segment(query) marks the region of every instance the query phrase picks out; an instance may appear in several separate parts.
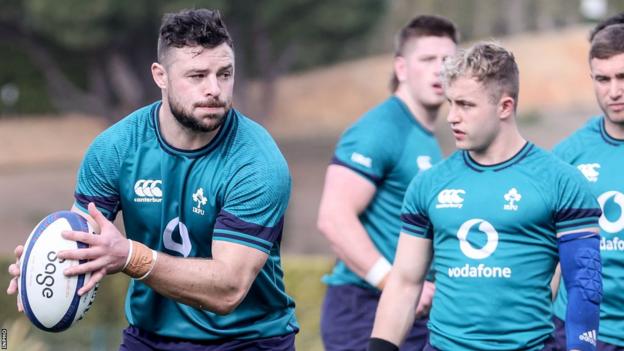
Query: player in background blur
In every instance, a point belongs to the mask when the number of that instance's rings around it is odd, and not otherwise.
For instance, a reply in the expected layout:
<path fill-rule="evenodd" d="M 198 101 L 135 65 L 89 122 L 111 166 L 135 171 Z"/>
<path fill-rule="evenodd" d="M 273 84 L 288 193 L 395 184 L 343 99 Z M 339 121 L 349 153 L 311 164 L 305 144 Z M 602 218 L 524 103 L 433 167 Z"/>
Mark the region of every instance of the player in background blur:
<path fill-rule="evenodd" d="M 393 95 L 367 113 L 341 135 L 332 161 L 327 170 L 318 218 L 318 228 L 329 241 L 338 259 L 332 273 L 323 278 L 328 287 L 322 309 L 321 322 L 322 339 L 326 350 L 365 350 L 373 326 L 375 310 L 394 257 L 400 225 L 400 210 L 405 190 L 413 177 L 441 160 L 442 153 L 433 133 L 436 119 L 444 98 L 440 72 L 443 60 L 455 52 L 458 35 L 455 25 L 447 19 L 435 16 L 417 16 L 398 32 L 395 44 L 394 72 L 391 88 Z M 421 350 L 427 340 L 426 320 L 435 288 L 433 282 L 427 282 L 419 307 L 411 311 L 417 318 L 404 346 L 405 350 Z"/>
<path fill-rule="evenodd" d="M 369 347 L 370 351 L 397 350 L 413 320 L 411 310 L 420 296 L 427 271 L 432 260 L 436 276 L 436 289 L 429 322 L 430 340 L 426 350 L 533 351 L 554 349 L 550 282 L 559 259 L 570 298 L 566 318 L 568 325 L 568 350 L 595 350 L 595 340 L 590 338 L 598 328 L 598 315 L 601 291 L 598 221 L 601 212 L 585 181 L 573 168 L 524 139 L 518 130 L 515 119 L 519 90 L 519 72 L 513 54 L 495 43 L 478 43 L 445 62 L 443 74 L 450 110 L 447 118 L 459 150 L 438 165 L 416 177 L 407 189 L 401 215 L 402 227 L 394 266 L 382 294 Z"/>
<path fill-rule="evenodd" d="M 590 36 L 591 46 L 589 54 L 589 63 L 594 90 L 598 104 L 604 114 L 592 118 L 581 128 L 554 148 L 553 152 L 566 162 L 570 163 L 582 173 L 603 211 L 599 221 L 601 238 L 600 246 L 603 268 L 604 295 L 600 308 L 600 327 L 597 339 L 597 350 L 605 351 L 624 350 L 624 269 L 624 82 L 624 12 L 598 24 Z M 554 307 L 557 340 L 562 349 L 565 345 L 565 307 L 568 300 L 566 290 L 561 284 Z"/>
<path fill-rule="evenodd" d="M 125 309 L 129 327 L 123 331 L 122 350 L 294 350 L 294 335 L 298 331 L 293 300 L 285 293 L 280 262 L 280 246 L 284 216 L 290 193 L 290 176 L 285 160 L 269 134 L 260 126 L 232 108 L 235 61 L 232 41 L 218 11 L 197 8 L 164 15 L 158 42 L 158 62 L 152 64 L 153 79 L 162 92 L 162 100 L 139 109 L 105 131 L 96 138 L 87 152 L 78 173 L 73 210 L 91 216 L 101 230 L 100 236 L 77 232 L 64 233 L 65 238 L 88 243 L 90 248 L 60 252 L 58 256 L 67 259 L 90 259 L 88 263 L 70 268 L 65 273 L 71 276 L 92 271 L 92 277 L 79 292 L 83 294 L 105 275 L 123 272 L 132 278 L 127 295 Z M 122 210 L 127 239 L 110 222 Z M 15 293 L 19 266 L 14 264 L 9 269 L 14 277 L 7 292 Z M 18 258 L 23 250 L 20 246 L 16 251 Z"/>

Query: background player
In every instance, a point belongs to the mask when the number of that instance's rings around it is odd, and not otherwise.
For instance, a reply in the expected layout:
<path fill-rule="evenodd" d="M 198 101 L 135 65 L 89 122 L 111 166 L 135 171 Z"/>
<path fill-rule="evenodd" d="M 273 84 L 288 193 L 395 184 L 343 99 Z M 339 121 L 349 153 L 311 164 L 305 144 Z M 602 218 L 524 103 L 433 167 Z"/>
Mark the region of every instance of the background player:
<path fill-rule="evenodd" d="M 170 350 L 294 350 L 294 335 L 298 329 L 294 313 L 294 302 L 284 291 L 279 251 L 284 216 L 290 192 L 290 178 L 286 163 L 274 142 L 266 131 L 231 107 L 235 65 L 232 41 L 217 11 L 199 9 L 164 15 L 158 43 L 158 62 L 152 65 L 153 78 L 162 92 L 162 100 L 136 111 L 98 136 L 88 150 L 78 173 L 74 210 L 83 213 L 87 211 L 101 229 L 101 234 L 96 236 L 78 232 L 67 232 L 65 238 L 89 243 L 90 248 L 59 253 L 59 258 L 91 260 L 64 273 L 74 275 L 90 271 L 95 273 L 79 292 L 83 294 L 105 275 L 122 271 L 132 277 L 126 300 L 126 316 L 130 325 L 124 332 L 121 350 L 165 349 Z M 109 222 L 122 209 L 128 240 Z M 9 269 L 16 279 L 20 269 L 15 263 Z M 9 286 L 9 293 L 17 292 L 14 278 Z"/>
<path fill-rule="evenodd" d="M 433 16 L 419 16 L 410 21 L 397 35 L 391 97 L 368 112 L 345 132 L 338 143 L 332 163 L 328 168 L 319 211 L 318 228 L 329 240 L 339 259 L 332 273 L 324 279 L 328 286 L 322 310 L 321 330 L 325 350 L 365 350 L 372 328 L 379 296 L 394 257 L 400 225 L 399 216 L 405 190 L 413 177 L 441 159 L 442 153 L 432 132 L 439 109 L 444 100 L 442 84 L 439 75 L 443 59 L 456 51 L 457 31 L 453 23 L 444 18 Z M 405 345 L 406 350 L 421 350 L 427 339 L 426 318 L 434 290 L 433 283 L 427 283 L 418 310 L 418 318 Z"/>
<path fill-rule="evenodd" d="M 594 91 L 603 115 L 591 119 L 586 125 L 555 147 L 554 153 L 581 171 L 602 208 L 603 214 L 599 221 L 601 238 L 600 245 L 603 267 L 604 296 L 600 308 L 600 328 L 597 345 L 597 350 L 624 350 L 624 296 L 622 292 L 624 288 L 624 181 L 622 177 L 624 152 L 624 14 L 619 14 L 598 25 L 591 35 L 591 44 L 589 60 Z M 565 345 L 565 327 L 563 322 L 567 300 L 566 289 L 560 288 L 554 309 L 557 340 L 562 347 Z"/>
<path fill-rule="evenodd" d="M 421 293 L 423 281 L 432 258 L 436 276 L 436 291 L 429 320 L 430 342 L 426 350 L 551 350 L 553 346 L 551 317 L 550 282 L 559 256 L 569 292 L 571 309 L 567 315 L 570 349 L 594 350 L 592 340 L 581 340 L 579 336 L 594 333 L 598 327 L 598 312 L 601 293 L 597 225 L 600 209 L 580 175 L 572 168 L 524 139 L 517 129 L 515 117 L 518 94 L 518 69 L 512 53 L 494 43 L 479 43 L 448 61 L 443 72 L 450 109 L 448 119 L 459 150 L 444 161 L 416 177 L 407 190 L 401 216 L 402 225 L 395 263 L 380 301 L 369 350 L 396 350 L 414 317 L 409 311 Z"/>

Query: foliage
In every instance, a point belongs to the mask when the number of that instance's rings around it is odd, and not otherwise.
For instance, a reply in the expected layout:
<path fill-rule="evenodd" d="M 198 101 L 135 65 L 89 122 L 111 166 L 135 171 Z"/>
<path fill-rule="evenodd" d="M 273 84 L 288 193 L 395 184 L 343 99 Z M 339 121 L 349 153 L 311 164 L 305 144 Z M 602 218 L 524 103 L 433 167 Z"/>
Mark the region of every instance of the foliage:
<path fill-rule="evenodd" d="M 117 349 L 121 339 L 121 330 L 127 326 L 123 311 L 123 307 L 128 281 L 126 276 L 119 274 L 111 276 L 107 276 L 101 283 L 93 306 L 83 320 L 65 332 L 59 333 L 47 333 L 34 328 L 27 319 L 15 310 L 15 297 L 0 293 L 0 325 L 7 329 L 9 349 L 50 351 L 59 350 L 108 350 Z M 291 257 L 285 257 L 283 264 L 287 291 L 296 300 L 296 312 L 301 329 L 296 339 L 297 349 L 309 351 L 322 350 L 319 331 L 320 309 L 325 290 L 319 278 L 331 268 L 331 260 L 324 257 Z M 9 278 L 6 268 L 13 259 L 5 258 L 0 260 L 0 283 L 8 286 Z"/>

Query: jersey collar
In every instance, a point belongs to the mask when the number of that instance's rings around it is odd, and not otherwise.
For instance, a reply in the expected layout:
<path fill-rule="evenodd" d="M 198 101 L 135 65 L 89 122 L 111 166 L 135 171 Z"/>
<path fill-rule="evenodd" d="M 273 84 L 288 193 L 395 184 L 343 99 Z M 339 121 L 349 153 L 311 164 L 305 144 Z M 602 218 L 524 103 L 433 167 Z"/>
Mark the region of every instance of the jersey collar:
<path fill-rule="evenodd" d="M 608 133 L 605 126 L 605 116 L 602 116 L 600 120 L 599 127 L 601 136 L 605 142 L 606 142 L 611 145 L 618 146 L 624 144 L 624 140 L 615 138 L 608 134 Z"/>
<path fill-rule="evenodd" d="M 233 107 L 228 113 L 223 124 L 213 139 L 206 145 L 198 149 L 191 150 L 179 149 L 169 144 L 162 136 L 160 130 L 159 113 L 162 102 L 155 103 L 150 114 L 152 119 L 159 143 L 162 149 L 168 153 L 173 155 L 194 158 L 202 156 L 216 148 L 229 132 L 233 124 L 233 120 L 237 117 Z"/>
<path fill-rule="evenodd" d="M 527 156 L 534 147 L 534 145 L 527 141 L 523 147 L 513 156 L 509 159 L 499 163 L 491 165 L 483 165 L 479 163 L 472 158 L 467 150 L 462 150 L 462 156 L 467 166 L 472 169 L 478 172 L 482 172 L 489 171 L 497 172 L 512 166 L 519 162 Z"/>
<path fill-rule="evenodd" d="M 410 120 L 410 122 L 414 124 L 421 130 L 426 134 L 430 136 L 433 136 L 434 134 L 423 126 L 415 117 L 412 113 L 407 106 L 404 101 L 403 101 L 395 95 L 392 95 L 391 98 L 399 107 L 403 113 L 404 116 Z"/>

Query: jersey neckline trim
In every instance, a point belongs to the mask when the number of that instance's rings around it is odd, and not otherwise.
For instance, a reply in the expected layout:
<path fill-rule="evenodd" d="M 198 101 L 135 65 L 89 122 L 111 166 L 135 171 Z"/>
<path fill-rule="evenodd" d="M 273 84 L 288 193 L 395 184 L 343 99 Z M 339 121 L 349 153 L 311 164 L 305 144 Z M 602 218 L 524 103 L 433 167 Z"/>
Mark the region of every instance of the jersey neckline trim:
<path fill-rule="evenodd" d="M 609 135 L 606 129 L 605 123 L 605 116 L 602 116 L 599 124 L 600 134 L 604 141 L 611 145 L 618 146 L 624 144 L 624 139 L 619 139 Z"/>
<path fill-rule="evenodd" d="M 503 170 L 512 166 L 524 159 L 530 152 L 534 148 L 534 144 L 528 141 L 527 141 L 521 149 L 513 156 L 507 160 L 496 164 L 488 165 L 484 165 L 479 163 L 472 158 L 467 150 L 462 150 L 462 156 L 464 161 L 468 167 L 478 172 L 490 171 L 497 172 Z"/>
<path fill-rule="evenodd" d="M 228 133 L 232 125 L 232 120 L 235 116 L 234 109 L 229 110 L 224 122 L 217 133 L 209 143 L 198 149 L 190 150 L 180 149 L 173 146 L 168 143 L 161 134 L 160 130 L 159 113 L 160 108 L 162 105 L 162 101 L 154 104 L 150 114 L 159 143 L 163 149 L 163 150 L 172 155 L 193 158 L 199 157 L 204 155 L 216 148 Z"/>
<path fill-rule="evenodd" d="M 433 132 L 426 129 L 415 117 L 404 102 L 399 98 L 395 95 L 392 95 L 391 98 L 394 102 L 395 101 L 402 111 L 405 117 L 407 118 L 414 124 L 422 131 L 426 134 L 433 137 L 434 133 Z"/>

